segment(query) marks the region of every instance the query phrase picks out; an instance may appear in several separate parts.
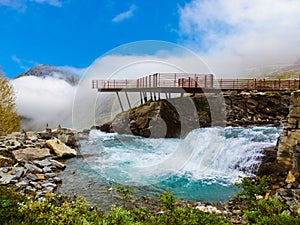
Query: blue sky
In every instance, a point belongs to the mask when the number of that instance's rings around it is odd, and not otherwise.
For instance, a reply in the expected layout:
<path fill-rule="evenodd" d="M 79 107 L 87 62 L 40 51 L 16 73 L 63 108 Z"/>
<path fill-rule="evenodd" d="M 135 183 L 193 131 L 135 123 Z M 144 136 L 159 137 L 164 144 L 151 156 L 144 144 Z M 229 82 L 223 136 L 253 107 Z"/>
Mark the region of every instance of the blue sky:
<path fill-rule="evenodd" d="M 66 66 L 76 71 L 89 66 L 94 60 L 113 48 L 131 42 L 145 40 L 162 40 L 182 45 L 194 51 L 206 61 L 216 73 L 225 74 L 244 73 L 251 70 L 258 70 L 270 65 L 284 65 L 293 63 L 300 59 L 300 19 L 299 15 L 300 1 L 296 0 L 254 0 L 250 1 L 238 0 L 157 0 L 148 1 L 136 0 L 123 1 L 117 0 L 90 0 L 86 1 L 74 0 L 0 0 L 0 64 L 6 76 L 13 77 L 37 64 L 52 64 L 58 66 Z"/>
<path fill-rule="evenodd" d="M 70 66 L 78 68 L 83 68 L 89 66 L 95 59 L 111 49 L 128 42 L 151 39 L 168 41 L 177 43 L 180 38 L 178 33 L 179 23 L 179 17 L 178 10 L 180 6 L 184 6 L 186 1 L 182 0 L 176 1 L 163 1 L 159 0 L 145 1 L 138 0 L 131 1 L 92 0 L 86 1 L 74 0 L 62 1 L 54 0 L 52 1 L 21 1 L 17 4 L 18 1 L 0 1 L 0 64 L 7 76 L 14 76 L 20 73 L 38 63 L 53 64 L 59 66 Z M 5 6 L 4 2 L 12 2 Z"/>

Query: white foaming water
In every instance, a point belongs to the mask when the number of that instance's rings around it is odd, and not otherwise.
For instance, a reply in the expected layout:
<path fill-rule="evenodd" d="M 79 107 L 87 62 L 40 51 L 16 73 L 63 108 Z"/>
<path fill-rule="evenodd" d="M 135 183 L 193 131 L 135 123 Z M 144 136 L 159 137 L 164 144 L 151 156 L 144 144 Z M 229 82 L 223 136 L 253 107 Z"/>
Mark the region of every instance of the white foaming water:
<path fill-rule="evenodd" d="M 275 145 L 279 132 L 279 128 L 266 126 L 262 127 L 236 128 L 233 127 L 221 128 L 216 127 L 212 128 L 203 128 L 192 131 L 185 139 L 149 139 L 127 135 L 108 134 L 97 131 L 92 131 L 89 141 L 83 144 L 81 151 L 83 153 L 100 153 L 101 156 L 85 158 L 91 168 L 106 179 L 106 180 L 129 185 L 144 185 L 164 183 L 166 188 L 170 182 L 174 185 L 174 176 L 176 181 L 180 180 L 188 185 L 195 183 L 210 184 L 230 185 L 241 177 L 252 174 L 259 167 L 262 148 Z"/>

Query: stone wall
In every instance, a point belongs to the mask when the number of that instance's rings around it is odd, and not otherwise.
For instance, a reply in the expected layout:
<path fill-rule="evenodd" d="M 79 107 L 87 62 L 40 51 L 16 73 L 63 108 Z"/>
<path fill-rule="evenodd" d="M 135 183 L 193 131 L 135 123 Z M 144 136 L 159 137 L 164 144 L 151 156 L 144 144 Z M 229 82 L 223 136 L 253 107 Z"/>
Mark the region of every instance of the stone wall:
<path fill-rule="evenodd" d="M 299 178 L 300 150 L 300 91 L 292 92 L 291 98 L 290 111 L 287 122 L 284 125 L 280 136 L 278 141 L 278 145 L 277 160 L 280 166 L 287 171 L 289 171 L 286 181 L 287 183 L 291 183 L 295 182 Z"/>

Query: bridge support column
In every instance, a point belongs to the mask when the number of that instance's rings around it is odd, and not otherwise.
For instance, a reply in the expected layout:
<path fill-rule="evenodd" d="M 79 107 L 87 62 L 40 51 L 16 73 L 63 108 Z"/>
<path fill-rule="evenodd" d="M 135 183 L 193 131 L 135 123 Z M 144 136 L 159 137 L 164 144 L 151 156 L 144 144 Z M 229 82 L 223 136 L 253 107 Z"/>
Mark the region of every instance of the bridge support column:
<path fill-rule="evenodd" d="M 128 94 L 125 90 L 125 93 L 127 100 L 129 108 L 131 109 L 131 105 L 129 99 Z"/>
<path fill-rule="evenodd" d="M 140 90 L 140 98 L 141 104 L 143 104 L 143 100 L 142 93 Z"/>
<path fill-rule="evenodd" d="M 148 102 L 147 101 L 147 93 L 145 92 L 143 93 L 144 97 L 144 103 Z"/>
<path fill-rule="evenodd" d="M 118 98 L 118 99 L 122 112 L 124 112 L 124 110 L 120 97 L 118 92 L 116 92 L 116 94 Z"/>

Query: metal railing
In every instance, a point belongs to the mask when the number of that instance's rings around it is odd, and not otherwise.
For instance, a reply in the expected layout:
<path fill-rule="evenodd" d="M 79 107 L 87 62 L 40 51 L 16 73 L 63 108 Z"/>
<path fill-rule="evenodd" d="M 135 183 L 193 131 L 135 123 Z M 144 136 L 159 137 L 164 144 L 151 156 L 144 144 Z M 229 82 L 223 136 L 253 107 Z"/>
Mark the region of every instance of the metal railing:
<path fill-rule="evenodd" d="M 272 90 L 276 91 L 291 90 L 298 90 L 300 85 L 299 79 L 214 79 L 213 74 L 198 74 L 176 73 L 155 73 L 157 74 L 150 75 L 136 79 L 120 80 L 92 80 L 92 88 L 103 89 L 114 91 L 118 89 L 136 89 L 159 88 L 201 88 L 210 89 L 233 90 Z"/>

